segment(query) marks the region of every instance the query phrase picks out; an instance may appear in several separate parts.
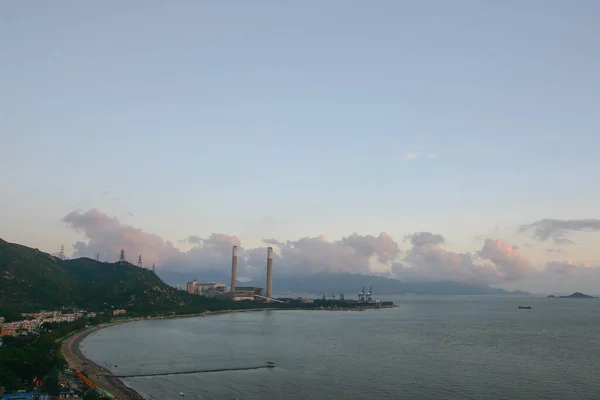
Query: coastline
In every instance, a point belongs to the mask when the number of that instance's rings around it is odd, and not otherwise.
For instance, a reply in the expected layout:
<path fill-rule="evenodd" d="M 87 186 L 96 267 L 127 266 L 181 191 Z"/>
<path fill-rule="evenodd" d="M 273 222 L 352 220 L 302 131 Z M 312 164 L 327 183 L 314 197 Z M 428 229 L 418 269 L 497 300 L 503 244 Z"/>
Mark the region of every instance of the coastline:
<path fill-rule="evenodd" d="M 97 326 L 91 327 L 70 336 L 63 341 L 61 345 L 61 353 L 65 359 L 70 368 L 77 371 L 86 371 L 88 379 L 100 388 L 105 390 L 114 396 L 117 400 L 146 400 L 132 388 L 124 384 L 119 378 L 108 376 L 111 372 L 93 361 L 85 357 L 80 348 L 80 344 L 85 338 L 93 333 L 103 329 L 117 325 L 136 321 L 181 318 L 203 317 L 213 315 L 242 312 L 274 311 L 307 310 L 303 308 L 278 309 L 274 308 L 257 308 L 250 309 L 207 311 L 201 313 L 151 317 L 142 317 L 128 318 Z M 350 311 L 352 309 L 322 309 L 318 311 L 339 311 L 346 310 Z M 376 309 L 376 307 L 363 307 L 355 310 L 361 311 L 368 309 Z"/>
<path fill-rule="evenodd" d="M 111 394 L 118 400 L 144 400 L 144 398 L 132 388 L 124 384 L 119 378 L 107 376 L 111 374 L 111 372 L 88 358 L 83 354 L 80 348 L 80 344 L 85 338 L 93 333 L 106 328 L 122 324 L 136 321 L 181 318 L 204 317 L 210 315 L 214 315 L 237 312 L 250 312 L 255 311 L 278 310 L 271 308 L 256 308 L 258 309 L 227 310 L 168 316 L 128 318 L 89 328 L 70 336 L 63 341 L 61 345 L 61 352 L 67 363 L 71 369 L 79 371 L 86 371 L 88 379 L 98 386 Z"/>
<path fill-rule="evenodd" d="M 111 372 L 91 360 L 85 357 L 81 351 L 80 344 L 86 337 L 95 332 L 108 327 L 133 321 L 131 320 L 119 321 L 90 328 L 71 336 L 64 341 L 61 346 L 61 352 L 66 361 L 71 369 L 79 371 L 86 371 L 89 380 L 101 388 L 107 391 L 117 399 L 122 400 L 128 399 L 137 400 L 143 400 L 144 398 L 131 388 L 127 386 L 119 379 L 110 377 L 104 375 Z"/>

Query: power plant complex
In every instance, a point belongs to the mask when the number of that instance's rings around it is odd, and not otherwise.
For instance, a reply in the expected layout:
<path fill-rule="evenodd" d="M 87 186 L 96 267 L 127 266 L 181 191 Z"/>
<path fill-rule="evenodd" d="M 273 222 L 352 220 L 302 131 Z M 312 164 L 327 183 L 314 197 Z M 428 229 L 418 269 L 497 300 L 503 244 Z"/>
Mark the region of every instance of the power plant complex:
<path fill-rule="evenodd" d="M 304 304 L 313 303 L 317 306 L 329 306 L 338 304 L 344 307 L 388 307 L 393 306 L 393 302 L 382 302 L 378 299 L 373 299 L 372 294 L 372 287 L 367 291 L 364 286 L 358 294 L 358 300 L 345 299 L 344 294 L 340 294 L 338 301 L 334 294 L 330 297 L 323 293 L 320 299 L 315 300 L 300 298 L 287 298 L 273 299 L 273 292 L 272 282 L 273 274 L 273 247 L 267 247 L 266 278 L 266 291 L 263 287 L 249 286 L 237 286 L 238 246 L 233 246 L 232 251 L 231 280 L 228 292 L 225 284 L 215 283 L 200 283 L 195 280 L 187 283 L 187 292 L 191 294 L 214 298 L 223 300 L 244 301 L 243 300 L 284 303 L 295 303 Z"/>
<path fill-rule="evenodd" d="M 232 251 L 231 281 L 229 291 L 225 291 L 226 287 L 224 284 L 212 283 L 199 283 L 195 280 L 187 283 L 187 292 L 191 294 L 199 295 L 227 300 L 248 300 L 279 301 L 272 298 L 272 280 L 273 258 L 273 248 L 268 246 L 267 253 L 267 269 L 266 292 L 263 287 L 245 286 L 237 286 L 237 274 L 238 252 L 238 246 L 233 246 Z"/>

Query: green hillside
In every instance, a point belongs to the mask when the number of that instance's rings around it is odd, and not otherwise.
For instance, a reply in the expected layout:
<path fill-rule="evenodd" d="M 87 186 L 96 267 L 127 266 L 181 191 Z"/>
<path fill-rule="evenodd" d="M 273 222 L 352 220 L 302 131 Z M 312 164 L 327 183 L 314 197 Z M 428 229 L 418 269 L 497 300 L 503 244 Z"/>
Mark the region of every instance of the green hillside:
<path fill-rule="evenodd" d="M 72 301 L 71 293 L 76 282 L 69 274 L 58 259 L 46 253 L 20 245 L 8 243 L 0 239 L 0 310 L 11 309 L 34 309 L 41 304 L 49 308 L 67 305 Z"/>
<path fill-rule="evenodd" d="M 62 260 L 40 251 L 16 244 L 9 243 L 0 239 L 0 312 L 15 311 L 25 312 L 43 309 L 57 309 L 61 307 L 80 307 L 90 310 L 102 311 L 114 308 L 125 308 L 131 313 L 145 314 L 170 311 L 183 312 L 195 312 L 204 310 L 207 305 L 206 300 L 177 290 L 167 285 L 152 271 L 140 268 L 128 263 L 105 263 L 86 258 L 70 260 Z"/>

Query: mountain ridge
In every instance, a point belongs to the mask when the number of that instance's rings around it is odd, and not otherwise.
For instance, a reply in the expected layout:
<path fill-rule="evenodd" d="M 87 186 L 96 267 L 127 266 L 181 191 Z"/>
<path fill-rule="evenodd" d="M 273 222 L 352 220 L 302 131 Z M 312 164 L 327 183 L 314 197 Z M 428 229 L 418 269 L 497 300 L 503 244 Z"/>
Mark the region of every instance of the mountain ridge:
<path fill-rule="evenodd" d="M 127 262 L 108 263 L 85 258 L 63 260 L 41 251 L 0 239 L 0 310 L 7 312 L 13 311 L 22 312 L 78 307 L 96 311 L 109 311 L 113 309 L 126 308 L 129 313 L 150 314 L 170 311 L 187 312 L 203 311 L 207 303 L 207 299 L 180 291 L 164 283 L 153 271 L 135 266 Z"/>

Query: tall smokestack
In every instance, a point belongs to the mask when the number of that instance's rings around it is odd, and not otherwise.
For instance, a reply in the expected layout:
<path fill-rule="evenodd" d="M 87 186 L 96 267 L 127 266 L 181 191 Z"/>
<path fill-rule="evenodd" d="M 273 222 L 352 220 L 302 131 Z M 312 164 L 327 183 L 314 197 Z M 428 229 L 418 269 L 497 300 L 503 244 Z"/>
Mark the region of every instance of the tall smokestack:
<path fill-rule="evenodd" d="M 237 246 L 233 246 L 232 255 L 232 261 L 231 282 L 231 291 L 234 291 L 236 287 L 237 273 L 237 266 L 238 252 L 238 248 Z"/>
<path fill-rule="evenodd" d="M 272 277 L 273 255 L 273 249 L 272 247 L 268 247 L 267 256 L 267 278 L 266 293 L 266 297 L 271 298 L 272 298 Z"/>

